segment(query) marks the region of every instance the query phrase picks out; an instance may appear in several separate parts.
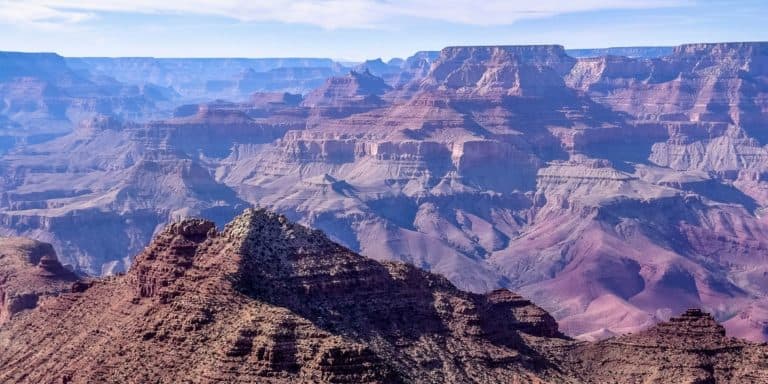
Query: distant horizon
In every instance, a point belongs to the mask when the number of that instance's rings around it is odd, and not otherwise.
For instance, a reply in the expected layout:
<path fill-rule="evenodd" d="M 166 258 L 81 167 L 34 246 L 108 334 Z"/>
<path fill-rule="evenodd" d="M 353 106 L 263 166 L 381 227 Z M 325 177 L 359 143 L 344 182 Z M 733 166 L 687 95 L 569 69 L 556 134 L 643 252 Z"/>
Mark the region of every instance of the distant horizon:
<path fill-rule="evenodd" d="M 442 48 L 433 50 L 425 49 L 415 51 L 410 54 L 405 56 L 387 57 L 371 57 L 360 60 L 342 58 L 315 56 L 250 56 L 135 56 L 74 56 L 64 55 L 58 52 L 52 51 L 28 51 L 8 50 L 0 49 L 0 53 L 41 54 L 54 54 L 64 58 L 77 59 L 79 58 L 86 59 L 172 59 L 215 60 L 220 59 L 243 60 L 261 59 L 265 60 L 276 59 L 306 59 L 329 60 L 339 63 L 360 63 L 371 60 L 376 60 L 380 59 L 385 63 L 394 59 L 405 59 L 414 55 L 420 52 L 439 52 L 444 49 L 448 48 L 467 47 L 519 47 L 542 46 L 561 46 L 565 51 L 586 50 L 634 49 L 673 48 L 687 45 L 706 44 L 742 44 L 746 43 L 755 44 L 768 44 L 768 40 L 748 40 L 744 41 L 706 41 L 690 42 L 673 45 L 643 45 L 621 46 L 594 47 L 590 46 L 582 47 L 570 47 L 560 44 L 488 44 L 466 45 L 447 45 Z"/>
<path fill-rule="evenodd" d="M 149 0 L 113 0 L 96 2 L 87 0 L 0 0 L 0 49 L 7 51 L 36 52 L 53 52 L 66 57 L 244 58 L 318 57 L 357 62 L 373 58 L 404 58 L 415 52 L 437 50 L 447 46 L 560 44 L 570 49 L 594 49 L 602 47 L 669 47 L 691 42 L 768 41 L 768 29 L 764 28 L 764 15 L 768 13 L 768 3 L 758 0 L 596 0 L 565 2 L 553 0 L 540 0 L 533 4 L 496 0 L 479 3 L 461 0 L 388 0 L 335 0 L 261 1 L 254 4 L 228 1 L 200 0 L 168 0 L 161 3 Z"/>

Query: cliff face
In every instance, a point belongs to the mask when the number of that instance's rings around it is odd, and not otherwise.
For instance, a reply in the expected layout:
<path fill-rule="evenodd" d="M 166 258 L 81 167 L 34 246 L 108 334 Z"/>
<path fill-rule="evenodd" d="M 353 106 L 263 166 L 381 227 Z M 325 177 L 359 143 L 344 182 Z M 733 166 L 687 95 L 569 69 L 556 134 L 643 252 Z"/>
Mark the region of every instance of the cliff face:
<path fill-rule="evenodd" d="M 763 213 L 768 200 L 764 143 L 766 56 L 764 43 L 686 45 L 652 57 L 603 56 L 574 59 L 560 46 L 449 47 L 440 52 L 425 52 L 401 62 L 370 61 L 364 68 L 326 81 L 307 96 L 280 93 L 255 95 L 245 102 L 216 102 L 178 107 L 173 118 L 147 123 L 102 122 L 85 125 L 54 142 L 22 148 L 1 158 L 0 233 L 33 236 L 52 243 L 64 261 L 95 274 L 124 270 L 163 222 L 189 215 L 207 215 L 222 224 L 245 204 L 267 206 L 301 223 L 327 232 L 331 238 L 358 252 L 377 259 L 405 261 L 443 275 L 462 288 L 481 293 L 508 287 L 533 299 L 553 314 L 567 334 L 592 339 L 643 329 L 689 307 L 703 307 L 724 324 L 730 334 L 764 341 L 768 322 L 765 256 L 768 228 Z M 77 229 L 80 223 L 93 223 L 104 236 L 86 237 Z"/>
<path fill-rule="evenodd" d="M 611 56 L 580 60 L 566 80 L 570 85 L 587 92 L 593 99 L 630 115 L 636 124 L 642 126 L 659 125 L 667 131 L 666 141 L 660 140 L 652 146 L 650 160 L 659 165 L 681 170 L 695 169 L 737 174 L 742 169 L 755 169 L 760 172 L 766 138 L 767 105 L 765 100 L 768 89 L 766 74 L 768 59 L 768 43 L 723 43 L 719 44 L 693 44 L 676 47 L 671 55 L 655 59 L 637 60 Z"/>
<path fill-rule="evenodd" d="M 0 327 L 0 380 L 16 382 L 227 382 L 319 382 L 370 383 L 427 382 L 444 383 L 542 382 L 563 383 L 618 381 L 631 383 L 654 382 L 654 377 L 724 382 L 765 381 L 765 365 L 757 358 L 768 352 L 764 346 L 725 339 L 722 328 L 702 312 L 692 311 L 643 333 L 593 344 L 573 341 L 562 336 L 554 319 L 542 309 L 504 289 L 481 295 L 459 291 L 444 278 L 405 264 L 375 262 L 332 242 L 321 232 L 291 223 L 284 217 L 262 210 L 248 210 L 219 232 L 210 221 L 190 219 L 168 225 L 138 257 L 126 275 L 94 281 L 46 302 Z M 635 349 L 643 349 L 641 364 L 631 358 Z"/>

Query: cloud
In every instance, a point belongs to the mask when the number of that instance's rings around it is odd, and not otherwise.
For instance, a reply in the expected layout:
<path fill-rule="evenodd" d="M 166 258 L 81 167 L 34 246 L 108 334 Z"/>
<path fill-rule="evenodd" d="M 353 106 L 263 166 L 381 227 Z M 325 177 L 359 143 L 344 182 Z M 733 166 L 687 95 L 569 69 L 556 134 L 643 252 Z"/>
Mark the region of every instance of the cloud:
<path fill-rule="evenodd" d="M 6 1 L 0 0 L 0 22 L 4 22 L 18 24 L 26 24 L 44 27 L 55 27 L 60 25 L 75 24 L 93 18 L 94 14 L 92 12 L 71 10 L 67 11 L 61 11 L 33 1 L 28 2 Z"/>
<path fill-rule="evenodd" d="M 246 22 L 262 22 L 271 21 L 314 25 L 329 29 L 346 28 L 373 28 L 395 24 L 402 18 L 415 18 L 470 25 L 507 25 L 522 19 L 537 18 L 569 13 L 611 9 L 634 9 L 655 8 L 684 5 L 693 0 L 580 0 L 576 1 L 548 0 L 525 1 L 517 0 L 307 0 L 287 1 L 199 0 L 0 0 L 0 21 L 35 24 L 48 23 L 75 23 L 90 19 L 98 12 L 119 12 L 153 14 L 189 14 L 219 16 Z"/>

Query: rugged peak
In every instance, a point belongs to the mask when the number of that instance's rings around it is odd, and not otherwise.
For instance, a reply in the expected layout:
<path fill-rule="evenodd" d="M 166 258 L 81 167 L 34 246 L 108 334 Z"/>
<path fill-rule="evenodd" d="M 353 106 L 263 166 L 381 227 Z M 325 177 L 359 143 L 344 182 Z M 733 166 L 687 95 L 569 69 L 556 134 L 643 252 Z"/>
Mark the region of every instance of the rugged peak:
<path fill-rule="evenodd" d="M 667 382 L 714 383 L 768 382 L 768 372 L 764 356 L 764 346 L 725 337 L 725 331 L 716 322 L 711 315 L 698 309 L 690 309 L 681 315 L 639 333 L 604 340 L 597 343 L 580 345 L 566 355 L 566 359 L 580 362 L 575 365 L 586 382 L 627 382 L 631 383 L 652 382 L 661 377 Z M 744 370 L 732 369 L 737 366 Z"/>
<path fill-rule="evenodd" d="M 292 222 L 285 216 L 267 210 L 263 208 L 248 208 L 225 227 L 223 234 L 227 239 L 240 242 L 245 246 L 262 246 L 269 245 L 273 248 L 277 246 L 284 248 L 296 248 L 310 246 L 316 246 L 331 242 L 321 231 L 313 230 Z M 249 252 L 249 249 L 241 249 L 245 252 Z"/>
<path fill-rule="evenodd" d="M 712 315 L 696 308 L 691 308 L 680 315 L 672 318 L 665 322 L 661 322 L 644 331 L 634 334 L 630 334 L 619 337 L 614 340 L 606 340 L 606 343 L 611 343 L 671 348 L 684 350 L 691 349 L 700 349 L 717 348 L 727 343 L 725 329 L 716 321 Z"/>
<path fill-rule="evenodd" d="M 530 301 L 517 294 L 506 289 L 497 289 L 484 296 L 487 316 L 484 319 L 494 324 L 503 324 L 513 318 L 516 326 L 515 329 L 534 336 L 560 338 L 564 337 L 558 328 L 558 324 L 552 316 L 544 310 L 534 304 Z M 504 330 L 495 330 L 495 335 L 502 335 Z"/>
<path fill-rule="evenodd" d="M 381 58 L 376 58 L 378 59 L 368 60 L 361 64 L 356 67 L 357 72 L 363 72 L 372 73 L 377 75 L 381 75 L 393 72 L 395 70 L 399 67 L 384 62 Z"/>
<path fill-rule="evenodd" d="M 237 289 L 250 292 L 267 290 L 285 295 L 289 294 L 281 288 L 291 286 L 304 267 L 309 265 L 307 260 L 322 254 L 329 265 L 342 262 L 336 255 L 336 251 L 343 248 L 330 241 L 323 233 L 291 222 L 284 216 L 262 209 L 247 209 L 226 226 L 222 233 L 218 233 L 213 222 L 201 219 L 191 218 L 170 224 L 156 236 L 153 241 L 135 260 L 128 277 L 137 297 L 159 297 L 161 301 L 168 301 L 178 293 L 178 283 L 182 280 L 194 280 L 200 277 L 226 277 Z"/>
<path fill-rule="evenodd" d="M 351 71 L 347 78 L 355 83 L 356 87 L 356 95 L 381 95 L 392 88 L 381 78 L 371 73 L 367 67 L 363 72 Z"/>
<path fill-rule="evenodd" d="M 10 277 L 13 279 L 19 277 L 18 274 L 26 274 L 54 279 L 61 279 L 70 281 L 76 279 L 75 274 L 64 267 L 59 261 L 55 251 L 51 244 L 24 238 L 0 238 L 0 274 L 4 271 L 8 272 L 13 271 L 17 276 Z M 34 285 L 27 288 L 34 290 Z"/>
<path fill-rule="evenodd" d="M 367 68 L 361 71 L 351 70 L 346 76 L 329 78 L 323 86 L 308 96 L 308 99 L 319 92 L 327 96 L 343 96 L 347 97 L 373 95 L 378 95 L 382 94 L 391 88 L 383 79 L 373 74 Z"/>
<path fill-rule="evenodd" d="M 0 329 L 0 367 L 0 382 L 116 382 L 156 380 L 230 382 L 332 382 L 336 383 L 459 382 L 502 382 L 512 377 L 524 382 L 648 382 L 654 373 L 676 369 L 660 359 L 670 356 L 697 369 L 714 353 L 728 361 L 722 367 L 707 372 L 735 372 L 732 382 L 764 382 L 764 347 L 740 343 L 743 352 L 726 339 L 701 353 L 660 343 L 679 343 L 680 334 L 707 339 L 714 321 L 702 312 L 690 311 L 668 324 L 663 334 L 641 333 L 634 339 L 584 344 L 562 337 L 553 318 L 528 300 L 504 289 L 481 295 L 459 291 L 443 278 L 400 263 L 383 263 L 368 259 L 332 242 L 320 232 L 292 223 L 284 216 L 261 209 L 248 209 L 218 234 L 212 222 L 190 218 L 167 226 L 138 258 L 129 275 L 102 280 L 91 285 L 75 283 L 76 293 L 51 299 L 27 315 L 14 318 Z M 676 382 L 691 382 L 688 366 L 683 366 L 682 375 L 668 376 Z M 35 297 L 14 303 L 37 302 Z"/>
<path fill-rule="evenodd" d="M 321 274 L 320 267 L 338 268 L 350 257 L 360 257 L 349 252 L 340 252 L 344 248 L 329 240 L 323 233 L 291 222 L 284 216 L 258 208 L 247 210 L 226 226 L 222 236 L 232 245 L 238 255 L 235 259 L 237 270 L 235 277 L 237 289 L 259 294 L 266 292 L 276 292 L 275 299 L 289 291 L 296 292 L 297 285 L 309 293 L 313 288 L 309 282 L 303 280 L 304 276 L 311 273 Z M 314 258 L 322 257 L 322 266 L 316 264 Z M 314 272 L 309 270 L 318 267 Z"/>

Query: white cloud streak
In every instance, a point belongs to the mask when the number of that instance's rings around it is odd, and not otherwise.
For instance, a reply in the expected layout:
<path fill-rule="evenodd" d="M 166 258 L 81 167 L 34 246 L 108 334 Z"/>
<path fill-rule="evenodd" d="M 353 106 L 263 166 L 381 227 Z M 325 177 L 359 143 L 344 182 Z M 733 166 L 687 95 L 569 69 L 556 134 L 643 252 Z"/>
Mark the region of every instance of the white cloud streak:
<path fill-rule="evenodd" d="M 201 0 L 0 0 L 0 21 L 30 25 L 74 24 L 91 19 L 100 12 L 120 12 L 146 14 L 189 14 L 218 16 L 246 22 L 265 22 L 269 21 L 313 25 L 328 29 L 351 28 L 375 28 L 396 24 L 400 18 L 409 17 L 469 25 L 507 25 L 522 19 L 538 18 L 570 13 L 612 9 L 643 9 L 685 5 L 693 0 L 538 0 L 534 1 L 514 0 L 310 0 L 285 1 Z"/>

